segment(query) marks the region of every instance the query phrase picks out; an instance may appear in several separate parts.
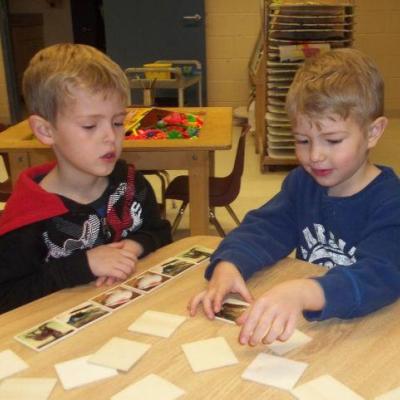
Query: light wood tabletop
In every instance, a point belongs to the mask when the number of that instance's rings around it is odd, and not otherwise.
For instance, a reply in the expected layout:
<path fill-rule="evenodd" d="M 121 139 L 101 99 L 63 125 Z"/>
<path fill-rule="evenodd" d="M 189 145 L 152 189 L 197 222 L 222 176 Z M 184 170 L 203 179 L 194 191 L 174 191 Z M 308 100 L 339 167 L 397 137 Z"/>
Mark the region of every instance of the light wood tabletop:
<path fill-rule="evenodd" d="M 81 303 L 105 289 L 90 285 L 64 290 L 31 303 L 0 316 L 1 335 L 0 351 L 11 349 L 29 364 L 30 368 L 14 376 L 17 377 L 57 377 L 53 364 L 93 353 L 111 338 L 116 336 L 151 344 L 151 348 L 129 372 L 75 389 L 65 391 L 58 381 L 50 399 L 107 399 L 127 386 L 153 372 L 187 391 L 184 399 L 291 399 L 289 392 L 243 380 L 240 375 L 258 353 L 265 350 L 264 346 L 253 347 L 241 346 L 237 340 L 239 330 L 237 326 L 218 321 L 207 320 L 202 312 L 184 322 L 171 337 L 166 339 L 129 332 L 127 327 L 146 310 L 162 311 L 175 314 L 186 315 L 187 300 L 206 285 L 203 274 L 207 261 L 197 267 L 186 272 L 170 281 L 163 286 L 71 336 L 40 352 L 32 350 L 13 339 L 14 335 Z M 400 335 L 399 302 L 366 317 L 348 321 L 334 320 L 310 323 L 303 320 L 298 327 L 301 331 L 312 337 L 312 341 L 302 347 L 287 353 L 285 357 L 310 364 L 298 383 L 304 383 L 323 374 L 329 374 L 366 399 L 371 399 L 398 386 L 400 381 L 400 352 L 399 339 Z M 223 335 L 240 361 L 235 365 L 198 373 L 193 373 L 181 348 L 182 344 Z M 254 296 L 258 296 L 276 283 L 293 278 L 322 274 L 324 270 L 319 267 L 288 258 L 272 268 L 258 273 L 247 282 Z M 139 262 L 138 270 L 142 271 L 194 245 L 201 245 L 214 249 L 221 239 L 214 237 L 199 236 L 183 239 L 159 250 Z"/>
<path fill-rule="evenodd" d="M 123 152 L 121 157 L 134 164 L 138 169 L 145 170 L 187 170 L 189 177 L 190 215 L 190 230 L 192 235 L 203 234 L 208 234 L 209 224 L 209 201 L 208 180 L 213 171 L 214 152 L 218 150 L 226 150 L 231 148 L 232 142 L 232 107 L 195 107 L 191 108 L 167 108 L 172 111 L 185 112 L 203 112 L 204 123 L 198 138 L 190 140 L 124 140 Z M 51 150 L 35 139 L 27 121 L 26 120 L 2 132 L 0 136 L 0 151 L 8 154 L 9 159 L 11 180 L 15 182 L 20 172 L 30 166 L 46 162 L 53 158 Z"/>

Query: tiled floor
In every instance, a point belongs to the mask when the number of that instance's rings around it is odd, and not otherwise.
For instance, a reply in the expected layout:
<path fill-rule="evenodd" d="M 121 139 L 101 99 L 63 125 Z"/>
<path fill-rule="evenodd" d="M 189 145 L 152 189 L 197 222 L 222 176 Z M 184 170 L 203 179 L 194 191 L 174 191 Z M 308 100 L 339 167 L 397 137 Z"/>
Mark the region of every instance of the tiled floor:
<path fill-rule="evenodd" d="M 241 191 L 236 201 L 232 203 L 232 207 L 241 220 L 249 210 L 260 206 L 279 191 L 282 181 L 287 173 L 283 171 L 279 172 L 272 172 L 260 173 L 260 156 L 255 151 L 254 139 L 250 134 L 246 141 L 246 153 L 244 175 L 243 173 Z M 371 158 L 373 162 L 392 166 L 400 175 L 400 119 L 392 119 L 386 132 L 377 147 L 371 154 Z M 235 127 L 233 134 L 233 148 L 228 151 L 219 151 L 216 155 L 216 176 L 224 176 L 228 174 L 232 167 L 236 149 L 236 145 L 240 132 L 240 128 Z M 216 209 L 217 217 L 227 233 L 235 227 L 235 223 L 224 208 Z M 175 235 L 174 239 L 178 239 L 189 235 L 188 210 L 186 210 L 184 217 Z M 167 208 L 167 217 L 172 223 L 179 207 L 179 201 L 175 208 L 172 207 L 172 202 L 168 201 Z M 185 171 L 170 171 L 171 177 L 186 173 Z M 159 185 L 156 180 L 150 179 L 157 192 Z M 210 234 L 217 235 L 217 231 L 210 225 Z"/>

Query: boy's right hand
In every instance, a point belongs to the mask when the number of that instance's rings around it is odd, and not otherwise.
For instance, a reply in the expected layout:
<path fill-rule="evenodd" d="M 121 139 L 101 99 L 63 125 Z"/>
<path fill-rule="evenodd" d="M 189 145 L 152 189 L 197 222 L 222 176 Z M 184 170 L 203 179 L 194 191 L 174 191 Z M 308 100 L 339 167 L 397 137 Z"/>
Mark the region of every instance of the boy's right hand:
<path fill-rule="evenodd" d="M 137 260 L 137 257 L 129 251 L 123 249 L 123 243 L 118 242 L 98 246 L 87 251 L 87 254 L 89 266 L 93 274 L 98 277 L 102 277 L 106 276 L 110 278 L 114 278 L 116 280 L 125 280 L 134 272 Z"/>
<path fill-rule="evenodd" d="M 237 293 L 241 295 L 245 301 L 250 303 L 253 299 L 245 283 L 243 278 L 237 268 L 232 263 L 224 261 L 220 261 L 214 269 L 212 277 L 209 283 L 208 288 L 195 296 L 189 301 L 188 308 L 191 316 L 195 315 L 198 305 L 202 304 L 205 314 L 209 319 L 213 319 L 216 313 L 220 311 L 225 297 L 228 293 Z"/>

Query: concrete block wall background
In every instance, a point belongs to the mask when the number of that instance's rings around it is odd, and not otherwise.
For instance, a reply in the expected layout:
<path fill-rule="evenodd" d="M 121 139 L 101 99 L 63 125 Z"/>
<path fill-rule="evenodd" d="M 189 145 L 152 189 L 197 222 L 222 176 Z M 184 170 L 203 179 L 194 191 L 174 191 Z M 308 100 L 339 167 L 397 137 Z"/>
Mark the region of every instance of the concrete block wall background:
<path fill-rule="evenodd" d="M 400 117 L 400 47 L 398 44 L 400 40 L 400 0 L 356 0 L 356 7 L 355 46 L 367 54 L 376 62 L 384 77 L 385 83 L 385 111 L 388 116 Z"/>
<path fill-rule="evenodd" d="M 208 95 L 209 105 L 215 106 L 220 105 L 232 106 L 247 105 L 249 90 L 249 85 L 247 71 L 247 63 L 256 40 L 257 35 L 261 25 L 261 18 L 260 11 L 263 0 L 206 0 L 206 37 L 208 77 Z M 354 47 L 358 48 L 370 56 L 378 65 L 384 77 L 386 86 L 385 106 L 387 115 L 400 117 L 400 48 L 398 44 L 400 40 L 400 0 L 356 0 L 355 15 L 355 38 Z"/>

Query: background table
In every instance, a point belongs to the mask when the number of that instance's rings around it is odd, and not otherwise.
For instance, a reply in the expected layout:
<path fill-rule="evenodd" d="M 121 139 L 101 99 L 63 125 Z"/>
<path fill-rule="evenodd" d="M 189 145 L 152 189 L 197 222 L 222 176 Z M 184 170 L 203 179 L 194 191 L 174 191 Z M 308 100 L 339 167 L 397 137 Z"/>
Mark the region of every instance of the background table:
<path fill-rule="evenodd" d="M 225 150 L 230 148 L 232 144 L 232 109 L 228 107 L 206 107 L 202 108 L 175 108 L 169 110 L 187 112 L 204 112 L 204 124 L 197 139 L 189 140 L 133 140 L 124 142 L 122 157 L 128 161 L 134 163 L 138 169 L 147 170 L 160 169 L 187 170 L 189 175 L 190 215 L 190 230 L 192 235 L 201 234 L 207 234 L 209 226 L 208 217 L 209 194 L 208 181 L 210 175 L 213 171 L 214 151 L 219 150 Z M 49 148 L 36 141 L 26 120 L 16 125 L 9 128 L 0 135 L 0 152 L 7 152 L 9 157 L 12 183 L 15 182 L 20 172 L 29 166 L 39 164 L 52 159 L 52 154 Z"/>
<path fill-rule="evenodd" d="M 32 367 L 14 376 L 25 377 L 55 377 L 54 364 L 95 352 L 110 338 L 116 336 L 152 344 L 151 348 L 128 373 L 121 373 L 116 377 L 65 392 L 59 382 L 54 389 L 51 399 L 108 399 L 118 391 L 151 373 L 155 373 L 181 387 L 187 392 L 185 399 L 242 399 L 270 399 L 283 400 L 293 398 L 287 392 L 244 380 L 239 377 L 247 366 L 264 347 L 260 346 L 254 348 L 240 345 L 237 340 L 239 330 L 237 326 L 218 321 L 208 321 L 202 312 L 185 322 L 170 338 L 166 339 L 132 333 L 127 330 L 128 326 L 147 309 L 185 315 L 187 300 L 206 285 L 203 277 L 204 265 L 188 271 L 162 287 L 78 333 L 39 353 L 24 346 L 13 339 L 14 335 L 80 303 L 105 290 L 88 285 L 61 291 L 0 316 L 1 335 L 0 351 L 11 348 Z M 364 318 L 348 321 L 333 320 L 315 323 L 300 322 L 299 329 L 314 339 L 305 346 L 289 353 L 285 357 L 310 363 L 299 383 L 304 383 L 323 374 L 330 374 L 368 400 L 398 386 L 400 382 L 400 348 L 399 344 L 400 330 L 400 302 Z M 198 373 L 193 373 L 181 349 L 181 344 L 222 335 L 226 338 L 240 362 L 236 365 Z M 324 272 L 322 268 L 292 259 L 285 259 L 273 268 L 256 274 L 248 283 L 252 292 L 256 297 L 278 282 L 294 278 L 320 274 Z M 190 237 L 174 243 L 150 255 L 139 263 L 140 272 L 193 245 L 198 244 L 214 248 L 221 239 L 213 237 Z"/>

